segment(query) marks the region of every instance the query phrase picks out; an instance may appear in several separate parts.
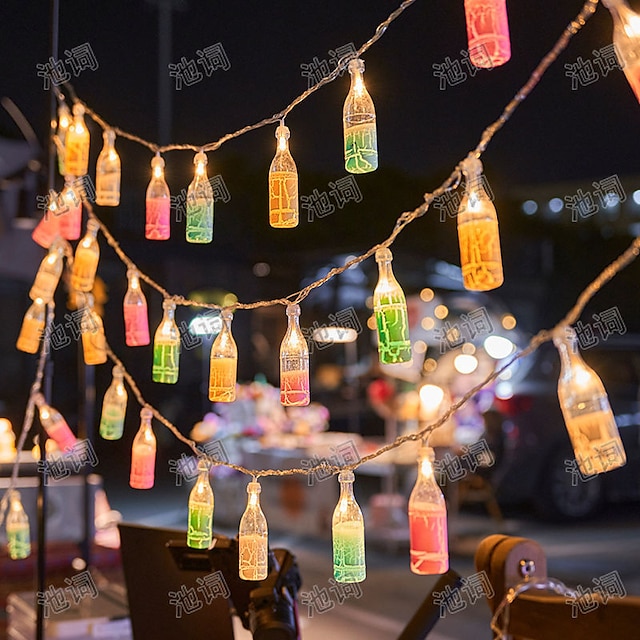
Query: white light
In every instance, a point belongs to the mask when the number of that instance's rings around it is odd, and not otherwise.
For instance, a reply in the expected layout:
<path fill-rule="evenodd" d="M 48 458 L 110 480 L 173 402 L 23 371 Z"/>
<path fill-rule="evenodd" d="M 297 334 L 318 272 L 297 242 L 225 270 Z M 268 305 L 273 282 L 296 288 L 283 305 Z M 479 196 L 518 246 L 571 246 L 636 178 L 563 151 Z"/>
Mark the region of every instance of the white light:
<path fill-rule="evenodd" d="M 320 327 L 314 330 L 312 336 L 314 341 L 325 343 L 347 343 L 355 341 L 358 334 L 354 329 L 350 328 L 334 326 L 327 326 L 323 327 Z"/>
<path fill-rule="evenodd" d="M 619 196 L 615 193 L 611 192 L 606 194 L 604 198 L 605 204 L 605 208 L 615 208 L 619 204 L 620 200 Z"/>
<path fill-rule="evenodd" d="M 511 398 L 513 395 L 513 388 L 511 382 L 499 382 L 495 388 L 495 394 L 497 398 L 505 400 Z"/>
<path fill-rule="evenodd" d="M 635 204 L 639 204 L 640 206 L 640 190 L 635 190 L 632 195 L 633 200 Z"/>
<path fill-rule="evenodd" d="M 563 210 L 564 204 L 561 198 L 553 198 L 549 201 L 548 206 L 551 212 L 556 213 L 558 213 Z"/>
<path fill-rule="evenodd" d="M 534 215 L 538 210 L 538 205 L 535 201 L 531 200 L 526 200 L 528 201 L 523 202 L 521 206 L 523 212 L 527 215 Z"/>
<path fill-rule="evenodd" d="M 515 347 L 514 343 L 510 340 L 501 336 L 488 336 L 484 341 L 484 348 L 488 355 L 497 360 L 499 360 L 508 356 L 514 351 Z"/>
<path fill-rule="evenodd" d="M 197 336 L 210 335 L 217 335 L 220 331 L 222 327 L 222 320 L 219 314 L 209 313 L 208 314 L 197 316 L 190 321 L 189 326 L 189 332 L 193 335 Z"/>
<path fill-rule="evenodd" d="M 421 387 L 419 392 L 422 410 L 426 412 L 434 412 L 440 405 L 444 397 L 444 391 L 438 385 L 426 384 Z"/>
<path fill-rule="evenodd" d="M 476 370 L 478 365 L 478 361 L 476 357 L 472 355 L 468 354 L 459 354 L 454 360 L 454 366 L 457 371 L 462 374 L 469 374 Z"/>

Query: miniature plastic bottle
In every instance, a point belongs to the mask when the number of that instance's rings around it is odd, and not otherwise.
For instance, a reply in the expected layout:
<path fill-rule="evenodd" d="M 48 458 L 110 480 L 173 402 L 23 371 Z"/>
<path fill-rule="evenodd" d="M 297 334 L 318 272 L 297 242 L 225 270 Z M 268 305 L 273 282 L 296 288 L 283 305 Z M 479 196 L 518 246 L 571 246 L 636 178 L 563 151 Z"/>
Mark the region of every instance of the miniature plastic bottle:
<path fill-rule="evenodd" d="M 65 244 L 59 237 L 50 246 L 48 255 L 43 258 L 29 293 L 29 297 L 33 300 L 40 298 L 45 304 L 49 302 L 53 299 L 63 268 L 63 263 Z"/>
<path fill-rule="evenodd" d="M 266 579 L 268 575 L 268 528 L 266 518 L 260 506 L 260 497 L 261 487 L 258 481 L 252 481 L 247 486 L 248 499 L 246 509 L 240 521 L 239 530 L 239 575 L 241 579 L 246 580 L 260 581 Z"/>
<path fill-rule="evenodd" d="M 71 123 L 71 114 L 66 103 L 62 102 L 58 108 L 58 121 L 56 134 L 62 148 L 57 147 L 58 169 L 61 176 L 65 176 L 65 155 L 64 150 L 67 132 Z"/>
<path fill-rule="evenodd" d="M 603 4 L 608 8 L 611 13 L 614 25 L 613 36 L 613 42 L 618 59 L 628 81 L 638 101 L 640 102 L 640 15 L 631 9 L 625 0 L 603 0 Z"/>
<path fill-rule="evenodd" d="M 511 49 L 506 4 L 506 0 L 465 0 L 464 4 L 465 10 L 469 55 L 472 63 L 475 67 L 492 69 L 507 62 L 511 56 Z"/>
<path fill-rule="evenodd" d="M 377 249 L 375 256 L 379 271 L 379 278 L 373 294 L 373 302 L 377 328 L 379 361 L 384 364 L 392 364 L 412 361 L 411 344 L 409 334 L 409 322 L 405 295 L 395 277 L 392 268 L 393 253 L 387 248 Z"/>
<path fill-rule="evenodd" d="M 366 578 L 364 522 L 362 513 L 353 493 L 354 472 L 350 471 L 341 471 L 338 477 L 340 485 L 340 495 L 338 503 L 334 511 L 332 521 L 333 566 L 334 578 L 337 582 L 345 583 L 360 582 Z"/>
<path fill-rule="evenodd" d="M 300 307 L 296 304 L 288 304 L 286 311 L 288 326 L 280 348 L 280 401 L 283 406 L 306 406 L 310 403 L 309 380 L 309 352 L 307 342 L 299 326 Z"/>
<path fill-rule="evenodd" d="M 209 400 L 213 402 L 233 402 L 236 397 L 237 359 L 238 355 L 237 347 L 231 332 L 231 324 L 234 314 L 229 310 L 224 309 L 221 313 L 222 321 L 222 327 L 220 332 L 216 337 L 211 348 L 210 361 Z"/>
<path fill-rule="evenodd" d="M 96 167 L 96 204 L 102 206 L 118 206 L 120 201 L 121 164 L 119 156 L 115 148 L 115 132 L 111 129 L 107 129 L 103 134 L 104 146 L 98 157 Z"/>
<path fill-rule="evenodd" d="M 62 235 L 60 228 L 60 216 L 57 211 L 57 205 L 55 201 L 55 193 L 50 193 L 50 201 L 46 211 L 32 232 L 31 236 L 34 242 L 47 250 L 56 238 Z"/>
<path fill-rule="evenodd" d="M 152 427 L 151 422 L 153 415 L 152 410 L 144 406 L 140 412 L 140 416 L 141 420 L 139 429 L 133 441 L 131 462 L 130 483 L 131 488 L 138 489 L 149 489 L 153 487 L 154 482 L 156 451 L 156 439 Z"/>
<path fill-rule="evenodd" d="M 345 168 L 349 173 L 359 174 L 374 171 L 378 166 L 378 159 L 376 117 L 374 104 L 363 82 L 364 61 L 360 59 L 352 59 L 347 66 L 351 77 L 351 86 L 343 108 L 344 149 L 345 155 Z"/>
<path fill-rule="evenodd" d="M 17 454 L 15 443 L 15 437 L 10 420 L 6 418 L 0 418 L 0 462 L 14 462 L 16 458 Z"/>
<path fill-rule="evenodd" d="M 80 238 L 82 223 L 82 201 L 80 196 L 73 187 L 74 177 L 68 174 L 65 178 L 65 185 L 60 195 L 61 206 L 56 213 L 59 219 L 60 231 L 60 235 L 67 240 L 76 240 Z"/>
<path fill-rule="evenodd" d="M 71 288 L 78 291 L 85 292 L 89 292 L 92 290 L 99 260 L 100 252 L 97 236 L 99 224 L 95 219 L 91 218 L 87 221 L 86 230 L 86 234 L 77 246 L 71 274 Z"/>
<path fill-rule="evenodd" d="M 418 475 L 409 499 L 408 507 L 410 538 L 411 571 L 416 574 L 427 575 L 441 574 L 446 572 L 449 567 L 447 523 L 447 512 L 445 498 L 435 479 L 433 464 L 435 458 L 434 449 L 424 446 L 420 449 L 418 461 Z"/>
<path fill-rule="evenodd" d="M 90 139 L 89 132 L 84 121 L 84 117 L 85 109 L 81 104 L 77 103 L 73 105 L 73 123 L 69 128 L 66 136 L 65 145 L 65 168 L 66 174 L 78 177 L 87 174 L 88 170 Z"/>
<path fill-rule="evenodd" d="M 30 532 L 29 521 L 22 505 L 19 491 L 13 490 L 10 497 L 10 505 L 6 520 L 6 528 L 9 558 L 13 560 L 25 559 L 30 556 L 31 551 Z"/>
<path fill-rule="evenodd" d="M 170 300 L 163 300 L 164 313 L 163 318 L 155 333 L 154 341 L 152 377 L 154 382 L 173 384 L 177 382 L 179 374 L 180 340 L 180 334 L 174 318 L 176 305 Z"/>
<path fill-rule="evenodd" d="M 124 385 L 123 374 L 123 369 L 119 366 L 113 367 L 113 378 L 111 383 L 104 396 L 100 421 L 99 430 L 101 437 L 107 440 L 116 440 L 121 438 L 123 433 L 126 410 L 128 395 Z"/>
<path fill-rule="evenodd" d="M 205 153 L 201 151 L 194 156 L 194 163 L 196 167 L 194 178 L 190 184 L 187 192 L 186 213 L 186 241 L 193 243 L 208 243 L 212 241 L 213 233 L 214 200 L 212 187 L 208 180 L 206 171 L 207 157 Z"/>
<path fill-rule="evenodd" d="M 19 335 L 16 344 L 16 348 L 22 352 L 34 354 L 38 351 L 45 326 L 46 314 L 46 306 L 41 298 L 36 298 L 30 306 L 25 314 Z"/>
<path fill-rule="evenodd" d="M 48 436 L 55 441 L 61 451 L 71 450 L 76 445 L 77 440 L 63 416 L 55 409 L 46 403 L 43 395 L 38 393 L 34 397 L 34 402 L 38 406 L 40 421 Z"/>
<path fill-rule="evenodd" d="M 272 161 L 269 172 L 269 221 L 271 226 L 275 228 L 288 228 L 297 227 L 299 220 L 298 189 L 298 177 L 297 168 L 289 149 L 288 141 L 290 136 L 289 128 L 282 124 L 277 127 L 275 135 L 278 141 L 275 156 Z"/>
<path fill-rule="evenodd" d="M 188 504 L 188 520 L 187 545 L 192 548 L 201 549 L 208 549 L 212 542 L 213 534 L 214 495 L 209 478 L 209 463 L 201 458 L 198 463 L 198 477 L 196 483 L 190 492 Z"/>
<path fill-rule="evenodd" d="M 554 343 L 559 352 L 561 360 L 561 370 L 558 386 L 558 395 L 561 409 L 579 468 L 584 475 L 598 474 L 623 466 L 626 462 L 626 456 L 607 394 L 600 378 L 584 361 L 580 355 L 575 331 L 568 326 L 554 333 Z"/>
<path fill-rule="evenodd" d="M 83 357 L 86 365 L 104 364 L 107 360 L 106 345 L 106 341 L 102 319 L 93 307 L 94 301 L 94 296 L 88 292 L 85 296 L 85 304 L 81 321 L 81 336 L 83 348 Z"/>
<path fill-rule="evenodd" d="M 165 240 L 170 238 L 170 192 L 164 176 L 164 170 L 165 162 L 158 152 L 151 162 L 152 172 L 152 176 L 146 192 L 146 214 L 145 237 L 150 240 Z"/>
<path fill-rule="evenodd" d="M 500 287 L 504 281 L 501 256 L 499 230 L 496 210 L 484 187 L 482 177 L 482 164 L 480 159 L 469 157 L 461 163 L 466 182 L 464 195 L 459 206 L 457 222 L 461 267 L 464 287 L 468 290 L 479 291 L 487 291 Z"/>
<path fill-rule="evenodd" d="M 125 341 L 128 346 L 143 346 L 150 343 L 150 339 L 147 302 L 140 285 L 138 270 L 132 269 L 127 270 L 128 288 L 123 301 L 123 309 L 125 329 Z"/>

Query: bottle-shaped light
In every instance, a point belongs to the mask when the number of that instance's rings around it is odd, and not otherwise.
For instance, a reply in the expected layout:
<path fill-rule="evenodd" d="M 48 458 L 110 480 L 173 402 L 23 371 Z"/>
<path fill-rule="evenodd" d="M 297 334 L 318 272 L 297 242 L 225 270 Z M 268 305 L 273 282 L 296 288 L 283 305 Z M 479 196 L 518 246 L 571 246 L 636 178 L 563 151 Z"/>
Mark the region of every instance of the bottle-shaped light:
<path fill-rule="evenodd" d="M 307 343 L 299 324 L 300 308 L 298 304 L 288 304 L 286 311 L 288 326 L 280 348 L 280 401 L 283 406 L 306 406 L 310 402 L 309 379 L 309 351 Z"/>
<path fill-rule="evenodd" d="M 353 493 L 354 471 L 341 471 L 338 477 L 340 485 L 340 495 L 338 503 L 334 511 L 332 521 L 333 566 L 334 578 L 337 582 L 345 583 L 360 582 L 366 578 L 364 522 L 362 513 Z"/>
<path fill-rule="evenodd" d="M 78 245 L 76 249 L 71 275 L 71 288 L 78 291 L 84 292 L 88 292 L 92 290 L 99 260 L 100 252 L 97 236 L 99 225 L 96 219 L 90 218 L 87 222 L 85 235 Z"/>
<path fill-rule="evenodd" d="M 201 549 L 208 549 L 212 542 L 213 534 L 214 495 L 209 478 L 210 465 L 206 460 L 200 459 L 198 463 L 198 477 L 196 483 L 190 492 L 188 504 L 188 520 L 187 545 L 192 548 Z"/>
<path fill-rule="evenodd" d="M 221 313 L 222 323 L 222 328 L 213 343 L 210 356 L 209 400 L 213 402 L 233 402 L 236 397 L 237 359 L 238 355 L 237 347 L 231 332 L 231 324 L 234 315 L 229 309 L 223 309 Z"/>
<path fill-rule="evenodd" d="M 23 352 L 33 354 L 37 353 L 44 330 L 45 326 L 46 312 L 46 306 L 41 298 L 36 298 L 25 313 L 18 338 L 16 344 L 16 348 Z"/>
<path fill-rule="evenodd" d="M 152 240 L 165 240 L 170 238 L 170 192 L 164 176 L 164 168 L 165 164 L 164 159 L 157 153 L 151 162 L 152 172 L 152 176 L 146 192 L 146 213 L 145 238 Z"/>
<path fill-rule="evenodd" d="M 128 268 L 127 272 L 128 286 L 123 303 L 123 309 L 125 329 L 125 341 L 128 346 L 141 346 L 148 345 L 150 342 L 147 301 L 141 289 L 138 270 Z"/>
<path fill-rule="evenodd" d="M 640 103 L 640 15 L 631 9 L 625 0 L 603 0 L 603 4 L 608 8 L 611 13 L 614 25 L 613 36 L 613 42 L 618 60 L 636 97 Z"/>
<path fill-rule="evenodd" d="M 139 429 L 133 441 L 132 449 L 130 479 L 130 487 L 136 489 L 149 489 L 153 487 L 154 482 L 156 451 L 156 440 L 151 424 L 153 413 L 149 408 L 143 407 L 140 412 L 140 416 L 141 420 Z"/>
<path fill-rule="evenodd" d="M 106 341 L 102 319 L 98 313 L 94 310 L 94 296 L 90 293 L 86 293 L 84 297 L 84 304 L 82 312 L 80 329 L 83 348 L 83 357 L 86 365 L 93 365 L 102 364 L 107 361 Z M 83 296 L 78 296 L 79 300 Z"/>
<path fill-rule="evenodd" d="M 351 86 L 343 107 L 344 150 L 345 158 L 345 168 L 349 173 L 359 174 L 374 171 L 378 166 L 378 159 L 376 117 L 374 104 L 363 82 L 364 61 L 360 59 L 352 59 L 347 66 L 351 77 Z"/>
<path fill-rule="evenodd" d="M 61 193 L 62 208 L 57 211 L 59 219 L 60 231 L 60 235 L 67 240 L 76 240 L 80 238 L 82 223 L 82 201 L 80 196 L 74 188 L 73 185 L 75 178 L 68 174 L 65 178 L 65 185 Z"/>
<path fill-rule="evenodd" d="M 266 518 L 260 506 L 260 499 L 261 485 L 255 480 L 247 485 L 248 498 L 247 505 L 239 524 L 239 577 L 244 580 L 260 581 L 266 579 L 268 574 L 268 528 Z"/>
<path fill-rule="evenodd" d="M 194 156 L 195 172 L 194 178 L 190 184 L 187 192 L 186 213 L 186 241 L 193 243 L 208 243 L 212 241 L 213 234 L 214 201 L 212 187 L 208 180 L 206 166 L 208 161 L 205 153 L 201 151 Z"/>
<path fill-rule="evenodd" d="M 580 355 L 575 331 L 569 327 L 564 327 L 554 331 L 554 343 L 559 352 L 561 360 L 561 370 L 558 386 L 558 395 L 561 409 L 579 468 L 585 476 L 604 472 L 623 466 L 626 462 L 626 456 L 604 386 L 597 374 L 586 364 Z"/>
<path fill-rule="evenodd" d="M 62 239 L 57 238 L 51 245 L 47 256 L 42 260 L 32 286 L 29 293 L 29 297 L 33 300 L 40 298 L 45 304 L 52 300 L 62 272 L 65 244 Z"/>
<path fill-rule="evenodd" d="M 497 288 L 504 283 L 498 223 L 496 210 L 483 185 L 482 163 L 478 158 L 468 157 L 462 162 L 462 168 L 465 178 L 465 192 L 459 206 L 457 221 L 461 266 L 464 287 L 468 290 L 485 291 Z"/>
<path fill-rule="evenodd" d="M 78 177 L 87 174 L 88 170 L 90 140 L 90 136 L 84 120 L 85 109 L 81 104 L 77 103 L 73 105 L 73 121 L 67 132 L 65 143 L 65 170 L 66 174 Z"/>
<path fill-rule="evenodd" d="M 409 499 L 408 508 L 410 540 L 411 571 L 416 574 L 427 575 L 441 574 L 446 572 L 449 567 L 447 523 L 447 511 L 444 497 L 435 477 L 433 465 L 435 457 L 433 448 L 423 446 L 420 450 L 418 460 L 418 475 Z"/>
<path fill-rule="evenodd" d="M 297 227 L 299 220 L 298 191 L 298 179 L 297 168 L 289 149 L 288 141 L 290 136 L 289 128 L 282 123 L 276 130 L 277 147 L 275 156 L 272 161 L 269 172 L 269 221 L 271 226 L 275 228 L 288 228 Z"/>
<path fill-rule="evenodd" d="M 375 256 L 379 271 L 379 278 L 373 294 L 373 301 L 378 337 L 378 344 L 379 362 L 389 364 L 408 362 L 412 360 L 411 344 L 409 336 L 409 326 L 406 299 L 403 291 L 393 274 L 392 265 L 392 252 L 387 248 L 377 249 Z"/>
<path fill-rule="evenodd" d="M 62 102 L 58 108 L 58 117 L 56 134 L 61 147 L 57 147 L 58 169 L 61 176 L 65 176 L 65 156 L 64 149 L 68 130 L 71 124 L 71 114 L 66 103 Z"/>
<path fill-rule="evenodd" d="M 28 558 L 31 552 L 30 532 L 29 521 L 22 505 L 19 492 L 13 489 L 10 496 L 10 505 L 6 520 L 6 528 L 8 551 L 10 559 L 15 560 Z"/>
<path fill-rule="evenodd" d="M 44 248 L 48 249 L 56 237 L 61 236 L 60 223 L 60 217 L 56 200 L 58 195 L 52 190 L 49 195 L 49 202 L 46 210 L 43 216 L 33 230 L 31 236 L 34 241 Z"/>
<path fill-rule="evenodd" d="M 112 129 L 108 129 L 103 132 L 104 145 L 98 157 L 96 167 L 96 204 L 103 206 L 118 206 L 120 201 L 121 164 L 119 156 L 115 148 L 115 133 Z"/>
<path fill-rule="evenodd" d="M 38 408 L 40 421 L 49 438 L 55 441 L 61 451 L 65 451 L 73 449 L 77 442 L 76 438 L 63 416 L 55 409 L 46 403 L 43 395 L 39 393 L 34 396 L 34 401 Z"/>
<path fill-rule="evenodd" d="M 17 453 L 15 445 L 15 437 L 10 420 L 6 418 L 0 418 L 0 462 L 14 462 L 16 458 Z"/>
<path fill-rule="evenodd" d="M 177 382 L 179 374 L 180 340 L 179 330 L 175 322 L 175 303 L 166 299 L 163 302 L 163 317 L 155 333 L 154 340 L 152 378 L 154 382 L 173 384 Z"/>
<path fill-rule="evenodd" d="M 464 0 L 469 55 L 472 64 L 477 67 L 491 69 L 507 62 L 511 56 L 511 50 L 508 21 L 506 6 L 506 0 Z"/>
<path fill-rule="evenodd" d="M 128 395 L 124 384 L 122 367 L 116 366 L 112 370 L 113 376 L 112 381 L 104 396 L 99 428 L 99 432 L 102 437 L 107 440 L 116 440 L 121 438 L 123 433 Z"/>

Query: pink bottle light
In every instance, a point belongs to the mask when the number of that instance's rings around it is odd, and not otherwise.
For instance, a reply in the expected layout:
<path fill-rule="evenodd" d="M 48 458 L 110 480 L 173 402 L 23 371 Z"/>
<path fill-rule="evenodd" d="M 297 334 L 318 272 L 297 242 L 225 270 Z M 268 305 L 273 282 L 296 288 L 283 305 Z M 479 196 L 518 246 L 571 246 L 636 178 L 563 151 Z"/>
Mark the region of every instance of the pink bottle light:
<path fill-rule="evenodd" d="M 139 430 L 134 439 L 132 449 L 130 479 L 130 486 L 135 489 L 151 489 L 154 485 L 156 450 L 156 439 L 152 429 L 151 421 L 153 416 L 152 410 L 147 407 L 142 407 L 140 414 L 141 421 Z"/>
<path fill-rule="evenodd" d="M 140 286 L 138 270 L 130 269 L 127 271 L 128 287 L 123 303 L 123 309 L 125 329 L 125 338 L 127 346 L 141 346 L 148 345 L 150 341 L 147 302 Z"/>
<path fill-rule="evenodd" d="M 511 50 L 508 21 L 506 6 L 506 0 L 464 0 L 469 54 L 471 62 L 475 67 L 490 69 L 504 64 L 511 58 Z"/>

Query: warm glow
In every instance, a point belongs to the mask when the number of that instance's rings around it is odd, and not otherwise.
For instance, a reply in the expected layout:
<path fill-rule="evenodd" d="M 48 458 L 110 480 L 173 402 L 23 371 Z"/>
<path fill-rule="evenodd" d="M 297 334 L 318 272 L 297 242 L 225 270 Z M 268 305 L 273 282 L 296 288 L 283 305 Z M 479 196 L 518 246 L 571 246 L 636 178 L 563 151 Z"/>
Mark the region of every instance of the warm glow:
<path fill-rule="evenodd" d="M 421 322 L 421 326 L 424 330 L 428 331 L 433 329 L 435 325 L 435 321 L 432 317 L 426 316 L 428 317 L 423 318 Z"/>
<path fill-rule="evenodd" d="M 463 344 L 461 350 L 463 354 L 473 355 L 476 351 L 476 346 L 469 342 Z"/>
<path fill-rule="evenodd" d="M 12 432 L 12 425 L 9 419 L 5 418 L 0 418 L 0 433 L 7 433 Z"/>
<path fill-rule="evenodd" d="M 420 299 L 425 302 L 429 302 L 432 301 L 435 296 L 435 294 L 433 290 L 429 288 L 425 288 L 421 290 L 420 295 Z"/>
<path fill-rule="evenodd" d="M 427 349 L 427 345 L 424 341 L 420 340 L 418 340 L 413 344 L 413 348 L 415 352 L 421 354 L 426 353 Z"/>
<path fill-rule="evenodd" d="M 426 384 L 421 387 L 419 393 L 422 410 L 428 413 L 432 413 L 436 411 L 440 405 L 444 397 L 444 392 L 440 386 L 430 384 Z"/>
<path fill-rule="evenodd" d="M 367 322 L 367 326 L 370 330 L 375 331 L 377 328 L 376 320 L 375 315 L 373 315 L 368 318 Z"/>
<path fill-rule="evenodd" d="M 436 360 L 432 358 L 427 358 L 424 363 L 423 366 L 424 371 L 428 373 L 435 371 L 438 365 Z"/>
<path fill-rule="evenodd" d="M 515 349 L 515 344 L 506 338 L 501 336 L 488 336 L 485 340 L 483 345 L 485 350 L 489 356 L 497 360 L 508 357 Z"/>
<path fill-rule="evenodd" d="M 631 38 L 635 38 L 640 37 L 640 16 L 636 15 L 630 15 L 628 21 L 624 21 L 624 29 L 626 34 Z"/>
<path fill-rule="evenodd" d="M 477 358 L 473 355 L 466 354 L 462 354 L 457 356 L 454 360 L 454 366 L 457 371 L 462 374 L 469 374 L 475 371 L 478 366 L 478 362 Z"/>
<path fill-rule="evenodd" d="M 447 317 L 449 313 L 449 312 L 448 308 L 444 305 L 437 305 L 434 310 L 434 313 L 435 317 L 441 320 Z"/>
<path fill-rule="evenodd" d="M 514 316 L 510 314 L 506 314 L 501 318 L 501 323 L 504 329 L 511 330 L 515 328 L 517 322 Z"/>
<path fill-rule="evenodd" d="M 426 478 L 430 478 L 433 474 L 433 467 L 431 462 L 427 456 L 424 456 L 421 461 L 421 472 Z"/>

